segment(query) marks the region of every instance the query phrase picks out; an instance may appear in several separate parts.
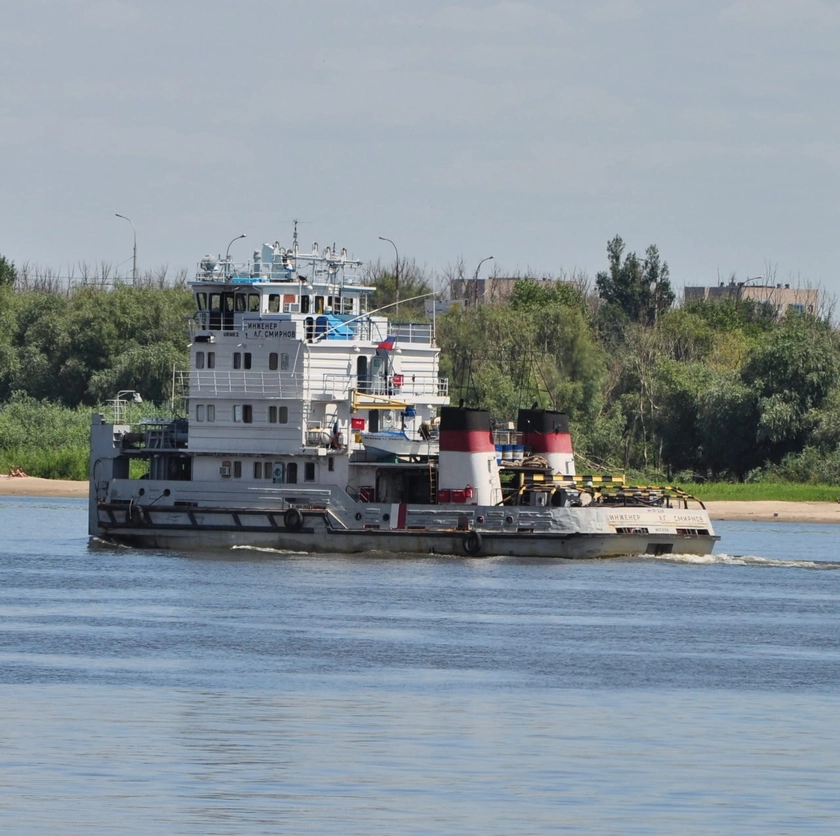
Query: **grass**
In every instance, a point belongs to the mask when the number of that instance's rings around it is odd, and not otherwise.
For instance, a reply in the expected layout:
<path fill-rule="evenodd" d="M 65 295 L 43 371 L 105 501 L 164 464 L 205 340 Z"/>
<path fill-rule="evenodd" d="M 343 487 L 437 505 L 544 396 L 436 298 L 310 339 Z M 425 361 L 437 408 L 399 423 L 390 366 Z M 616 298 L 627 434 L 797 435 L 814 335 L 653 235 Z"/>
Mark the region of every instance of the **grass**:
<path fill-rule="evenodd" d="M 837 502 L 840 498 L 840 486 L 830 485 L 786 483 L 724 483 L 710 483 L 681 483 L 680 487 L 704 501 L 760 501 L 764 500 L 775 501 L 806 502 Z"/>

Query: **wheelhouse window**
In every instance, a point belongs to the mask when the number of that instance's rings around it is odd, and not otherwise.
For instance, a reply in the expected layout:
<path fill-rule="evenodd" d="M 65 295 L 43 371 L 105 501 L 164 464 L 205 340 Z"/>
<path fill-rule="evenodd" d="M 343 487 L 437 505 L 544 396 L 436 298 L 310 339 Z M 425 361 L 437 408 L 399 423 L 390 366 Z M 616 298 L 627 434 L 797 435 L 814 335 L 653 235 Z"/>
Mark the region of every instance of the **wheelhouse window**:
<path fill-rule="evenodd" d="M 305 467 L 304 480 L 307 482 L 315 482 L 315 462 L 306 462 Z"/>
<path fill-rule="evenodd" d="M 268 299 L 267 312 L 272 313 L 280 313 L 281 297 L 279 294 L 269 294 Z"/>

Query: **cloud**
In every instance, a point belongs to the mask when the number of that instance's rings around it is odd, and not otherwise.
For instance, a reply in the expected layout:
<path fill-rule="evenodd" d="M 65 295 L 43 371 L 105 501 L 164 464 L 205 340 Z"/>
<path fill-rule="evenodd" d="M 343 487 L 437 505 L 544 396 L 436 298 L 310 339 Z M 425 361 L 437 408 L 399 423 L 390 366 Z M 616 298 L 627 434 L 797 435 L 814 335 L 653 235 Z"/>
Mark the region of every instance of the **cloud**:
<path fill-rule="evenodd" d="M 457 5 L 447 6 L 429 18 L 428 24 L 452 32 L 466 33 L 477 37 L 486 36 L 515 36 L 523 32 L 534 31 L 553 33 L 562 33 L 567 31 L 567 26 L 562 17 L 555 12 L 532 3 L 516 2 L 512 0 L 503 0 L 478 9 Z"/>
<path fill-rule="evenodd" d="M 597 23 L 621 23 L 636 19 L 642 16 L 642 11 L 639 3 L 634 0 L 606 0 L 608 1 L 596 4 L 587 10 L 586 17 L 591 21 Z"/>
<path fill-rule="evenodd" d="M 840 26 L 840 5 L 823 0 L 736 0 L 720 13 L 724 21 L 769 28 L 819 28 Z"/>

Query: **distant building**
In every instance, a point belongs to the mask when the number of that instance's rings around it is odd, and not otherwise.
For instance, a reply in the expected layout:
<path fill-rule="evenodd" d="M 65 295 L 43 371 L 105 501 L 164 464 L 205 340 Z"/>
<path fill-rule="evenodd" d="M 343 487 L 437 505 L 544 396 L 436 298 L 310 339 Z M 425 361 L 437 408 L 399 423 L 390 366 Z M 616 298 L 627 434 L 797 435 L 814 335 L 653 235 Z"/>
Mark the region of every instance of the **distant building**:
<path fill-rule="evenodd" d="M 529 277 L 488 277 L 479 279 L 455 279 L 450 282 L 450 299 L 455 300 L 462 300 L 468 306 L 504 302 L 508 301 L 517 282 L 526 281 L 557 284 L 553 279 L 536 279 Z"/>
<path fill-rule="evenodd" d="M 736 302 L 743 301 L 751 301 L 766 307 L 776 318 L 784 316 L 791 311 L 810 314 L 817 313 L 819 305 L 819 290 L 791 288 L 789 284 L 763 285 L 744 282 L 729 282 L 714 286 L 685 286 L 684 291 L 684 299 L 686 303 L 696 300 L 702 300 L 710 302 L 718 302 L 730 299 Z"/>

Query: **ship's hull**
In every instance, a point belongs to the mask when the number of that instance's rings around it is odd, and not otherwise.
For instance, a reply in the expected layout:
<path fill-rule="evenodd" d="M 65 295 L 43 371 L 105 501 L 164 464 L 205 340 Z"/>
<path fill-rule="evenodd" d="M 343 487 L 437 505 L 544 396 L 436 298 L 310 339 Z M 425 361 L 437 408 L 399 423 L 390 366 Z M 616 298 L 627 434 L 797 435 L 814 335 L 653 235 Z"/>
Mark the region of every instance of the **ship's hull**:
<path fill-rule="evenodd" d="M 385 519 L 383 527 L 349 527 L 337 513 L 324 509 L 298 511 L 294 509 L 194 508 L 188 510 L 102 504 L 98 508 L 99 536 L 118 542 L 145 547 L 185 550 L 248 547 L 307 553 L 376 553 L 393 556 L 427 554 L 569 559 L 594 559 L 649 554 L 710 554 L 717 540 L 704 513 L 692 512 L 688 523 L 678 511 L 645 508 L 633 511 L 633 529 L 600 531 L 606 511 L 588 508 L 563 509 L 561 523 L 564 530 L 536 530 L 542 524 L 547 528 L 559 521 L 551 511 L 531 512 L 526 520 L 505 516 L 493 530 L 473 521 L 499 509 L 469 508 L 472 521 L 463 519 L 464 528 L 389 528 L 391 506 L 365 507 L 369 518 Z M 410 507 L 402 515 L 410 519 Z M 693 528 L 679 528 L 689 523 Z M 412 510 L 422 512 L 422 506 Z"/>

